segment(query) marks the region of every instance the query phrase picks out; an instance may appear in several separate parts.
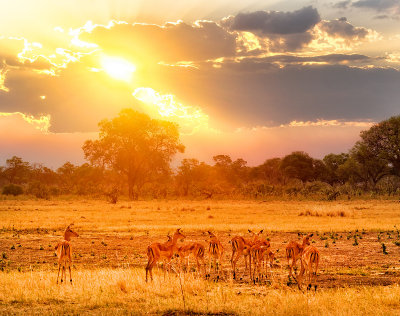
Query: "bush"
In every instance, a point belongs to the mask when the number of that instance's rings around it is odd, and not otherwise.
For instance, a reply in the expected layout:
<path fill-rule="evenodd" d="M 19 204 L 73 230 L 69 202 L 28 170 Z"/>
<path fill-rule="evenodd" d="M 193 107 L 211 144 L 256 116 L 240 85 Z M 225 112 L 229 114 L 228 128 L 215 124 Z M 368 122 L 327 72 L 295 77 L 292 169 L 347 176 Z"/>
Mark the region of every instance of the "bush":
<path fill-rule="evenodd" d="M 39 182 L 33 182 L 31 183 L 30 183 L 28 188 L 27 193 L 34 195 L 36 198 L 45 199 L 49 199 L 50 195 L 50 191 L 48 187 L 45 185 Z"/>
<path fill-rule="evenodd" d="M 9 185 L 4 186 L 2 190 L 2 194 L 5 195 L 13 195 L 15 196 L 23 194 L 23 189 L 21 186 L 13 184 L 9 184 Z"/>

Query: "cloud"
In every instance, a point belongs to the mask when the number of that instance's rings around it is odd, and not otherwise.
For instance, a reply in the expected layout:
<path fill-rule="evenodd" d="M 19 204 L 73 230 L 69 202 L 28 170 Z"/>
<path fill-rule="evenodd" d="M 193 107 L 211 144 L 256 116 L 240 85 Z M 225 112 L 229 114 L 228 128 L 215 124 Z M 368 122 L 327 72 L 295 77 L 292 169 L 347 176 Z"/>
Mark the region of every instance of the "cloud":
<path fill-rule="evenodd" d="M 314 40 L 309 46 L 310 49 L 325 51 L 348 51 L 352 49 L 356 46 L 364 42 L 374 41 L 380 39 L 380 35 L 376 31 L 362 27 L 357 27 L 348 22 L 346 18 L 343 17 L 335 20 L 323 20 L 313 29 Z"/>
<path fill-rule="evenodd" d="M 381 12 L 382 11 L 397 11 L 398 14 L 399 12 L 400 2 L 397 0 L 360 0 L 355 2 L 354 3 L 353 1 L 352 6 L 360 8 L 364 8 L 373 9 Z"/>
<path fill-rule="evenodd" d="M 114 55 L 122 55 L 134 61 L 136 60 L 143 63 L 148 62 L 160 62 L 175 63 L 181 61 L 191 61 L 213 59 L 223 57 L 234 56 L 236 52 L 236 36 L 228 32 L 216 23 L 209 21 L 198 21 L 193 24 L 189 24 L 179 21 L 176 23 L 168 23 L 163 26 L 148 24 L 115 24 L 109 27 L 98 26 L 93 28 L 90 33 L 86 32 L 82 32 L 79 37 L 86 42 L 95 43 L 100 46 L 104 53 Z"/>
<path fill-rule="evenodd" d="M 275 55 L 262 58 L 254 58 L 253 61 L 259 61 L 264 63 L 267 62 L 275 62 L 284 64 L 291 63 L 321 63 L 332 64 L 353 62 L 360 62 L 365 63 L 374 61 L 371 57 L 365 55 L 357 54 L 328 54 L 326 55 L 313 56 L 289 55 Z"/>
<path fill-rule="evenodd" d="M 349 23 L 345 17 L 343 17 L 338 19 L 329 21 L 322 21 L 320 27 L 324 31 L 329 35 L 335 37 L 339 37 L 350 40 L 357 41 L 365 39 L 369 33 L 367 29 L 362 27 L 356 27 Z"/>
<path fill-rule="evenodd" d="M 268 36 L 272 34 L 285 35 L 303 33 L 309 30 L 320 21 L 320 17 L 318 11 L 310 6 L 291 12 L 263 11 L 259 11 L 248 13 L 240 13 L 223 21 L 223 25 L 227 26 L 230 30 L 237 31 L 246 31 L 255 33 L 261 36 Z"/>
<path fill-rule="evenodd" d="M 345 1 L 340 1 L 336 3 L 333 3 L 332 6 L 333 8 L 340 9 L 347 9 L 351 4 L 351 0 L 343 0 Z"/>
<path fill-rule="evenodd" d="M 398 104 L 396 100 L 400 99 L 400 72 L 391 68 L 357 67 L 338 64 L 308 65 L 292 63 L 284 65 L 276 65 L 272 57 L 264 59 L 247 58 L 240 61 L 225 61 L 216 68 L 211 65 L 202 67 L 195 72 L 184 69 L 175 70 L 172 74 L 170 69 L 160 69 L 152 85 L 155 90 L 163 90 L 178 96 L 183 104 L 196 104 L 206 110 L 210 118 L 210 126 L 229 126 L 233 128 L 238 126 L 273 125 L 287 124 L 292 121 L 314 121 L 320 118 L 352 121 L 357 120 L 369 120 L 378 121 L 398 113 Z M 316 58 L 314 60 L 345 60 L 344 56 L 337 55 Z M 362 59 L 361 55 L 348 58 L 358 58 Z"/>

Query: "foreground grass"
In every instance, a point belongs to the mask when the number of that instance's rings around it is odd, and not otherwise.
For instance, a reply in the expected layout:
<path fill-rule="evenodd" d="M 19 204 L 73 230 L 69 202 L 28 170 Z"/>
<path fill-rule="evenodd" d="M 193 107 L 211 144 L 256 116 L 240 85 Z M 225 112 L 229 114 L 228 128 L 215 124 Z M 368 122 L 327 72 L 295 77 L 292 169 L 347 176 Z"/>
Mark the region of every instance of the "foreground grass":
<path fill-rule="evenodd" d="M 75 314 L 79 313 L 98 314 L 168 314 L 173 315 L 186 314 L 208 314 L 219 313 L 243 315 L 320 315 L 398 315 L 400 311 L 400 289 L 398 285 L 386 287 L 368 287 L 325 289 L 317 292 L 304 294 L 297 290 L 278 285 L 266 286 L 252 286 L 229 283 L 219 283 L 197 279 L 190 275 L 181 276 L 173 275 L 165 280 L 162 276 L 157 276 L 152 283 L 144 283 L 144 269 L 101 269 L 93 270 L 74 271 L 74 284 L 55 285 L 56 272 L 52 271 L 0 273 L 0 313 L 9 314 L 17 313 L 32 314 Z"/>

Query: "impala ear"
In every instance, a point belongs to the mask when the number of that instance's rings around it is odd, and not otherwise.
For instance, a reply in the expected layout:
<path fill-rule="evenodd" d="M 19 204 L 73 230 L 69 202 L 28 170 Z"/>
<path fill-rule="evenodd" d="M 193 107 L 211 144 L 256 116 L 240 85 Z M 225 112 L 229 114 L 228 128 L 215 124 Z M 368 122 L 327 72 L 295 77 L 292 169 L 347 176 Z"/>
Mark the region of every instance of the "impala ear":
<path fill-rule="evenodd" d="M 307 236 L 311 237 L 313 236 L 313 233 L 312 233 Z"/>
<path fill-rule="evenodd" d="M 262 230 L 264 229 L 260 230 L 259 234 L 260 234 L 264 231 Z"/>
<path fill-rule="evenodd" d="M 248 231 L 249 233 L 253 233 L 252 232 L 249 228 Z"/>

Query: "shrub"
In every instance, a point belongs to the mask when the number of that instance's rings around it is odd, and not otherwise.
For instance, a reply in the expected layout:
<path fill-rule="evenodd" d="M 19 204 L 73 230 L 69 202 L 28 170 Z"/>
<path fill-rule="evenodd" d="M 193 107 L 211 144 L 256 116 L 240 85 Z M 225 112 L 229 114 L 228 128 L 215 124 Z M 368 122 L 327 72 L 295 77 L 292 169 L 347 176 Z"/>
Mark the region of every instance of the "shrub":
<path fill-rule="evenodd" d="M 37 181 L 29 184 L 27 192 L 28 193 L 33 195 L 37 198 L 44 199 L 49 199 L 50 195 L 50 189 L 45 185 Z"/>
<path fill-rule="evenodd" d="M 13 184 L 9 184 L 9 185 L 4 186 L 2 190 L 2 194 L 5 195 L 13 195 L 15 196 L 23 194 L 23 189 L 21 186 Z"/>

